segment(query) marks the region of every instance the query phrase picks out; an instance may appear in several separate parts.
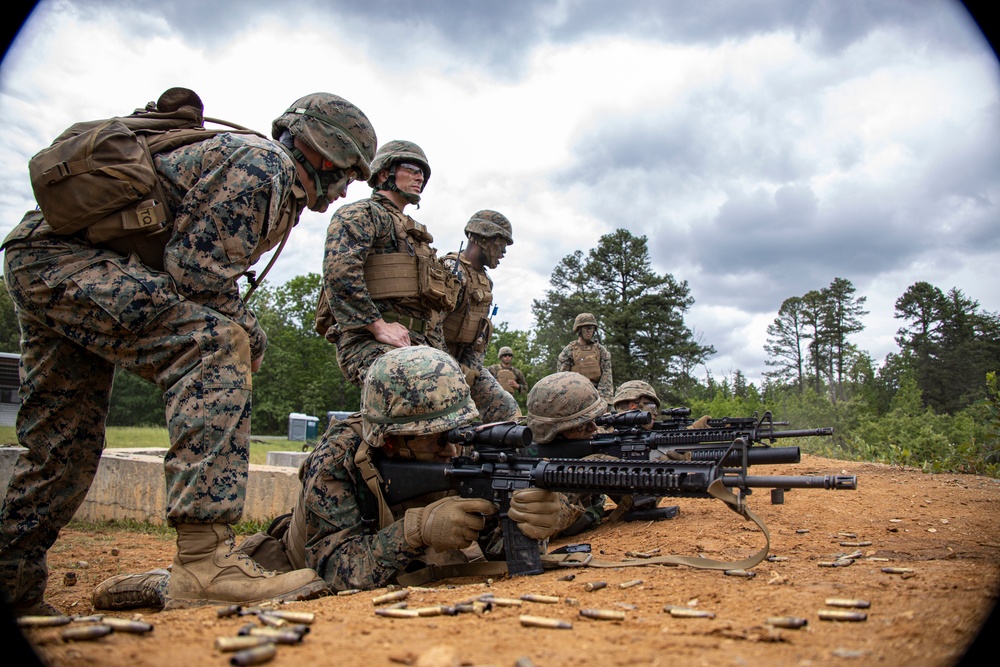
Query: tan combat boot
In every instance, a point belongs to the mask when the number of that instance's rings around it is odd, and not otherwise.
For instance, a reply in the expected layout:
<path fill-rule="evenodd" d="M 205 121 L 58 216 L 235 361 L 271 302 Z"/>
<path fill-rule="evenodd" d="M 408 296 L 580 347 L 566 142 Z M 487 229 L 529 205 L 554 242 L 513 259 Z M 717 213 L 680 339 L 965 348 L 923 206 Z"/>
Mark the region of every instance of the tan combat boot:
<path fill-rule="evenodd" d="M 163 609 L 170 572 L 164 569 L 156 569 L 145 573 L 117 575 L 101 582 L 92 592 L 92 604 L 95 609 L 104 610 L 120 610 L 147 607 L 158 609 Z"/>
<path fill-rule="evenodd" d="M 235 549 L 233 533 L 227 524 L 178 524 L 176 528 L 178 549 L 174 559 L 168 586 L 165 610 L 216 603 L 254 603 L 269 599 L 278 599 L 288 601 L 310 599 L 329 592 L 326 584 L 312 569 L 301 569 L 281 574 L 263 569 L 249 557 Z"/>

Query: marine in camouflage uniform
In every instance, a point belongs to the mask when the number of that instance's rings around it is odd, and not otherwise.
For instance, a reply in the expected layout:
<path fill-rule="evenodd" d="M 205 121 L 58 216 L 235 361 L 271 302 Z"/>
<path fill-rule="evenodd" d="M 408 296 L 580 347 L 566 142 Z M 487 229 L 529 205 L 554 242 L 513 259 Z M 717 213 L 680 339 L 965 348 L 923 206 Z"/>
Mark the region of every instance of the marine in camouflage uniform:
<path fill-rule="evenodd" d="M 614 386 L 613 382 L 611 356 L 609 351 L 595 339 L 598 324 L 596 318 L 591 313 L 581 313 L 575 318 L 573 330 L 579 336 L 576 340 L 566 346 L 560 353 L 557 360 L 557 370 L 561 372 L 574 371 L 582 374 L 590 379 L 609 407 L 613 400 Z"/>
<path fill-rule="evenodd" d="M 488 367 L 488 372 L 496 378 L 506 390 L 513 394 L 516 393 L 523 393 L 529 389 L 528 384 L 522 372 L 517 368 L 512 365 L 513 349 L 507 346 L 502 346 L 498 353 L 499 362 Z"/>
<path fill-rule="evenodd" d="M 533 442 L 524 452 L 527 456 L 538 456 L 538 451 L 534 444 L 558 444 L 559 439 L 590 439 L 597 431 L 596 418 L 607 411 L 607 404 L 589 379 L 576 372 L 566 371 L 548 375 L 537 382 L 528 395 L 526 425 L 532 430 Z M 567 494 L 568 502 L 577 509 L 578 518 L 561 531 L 561 535 L 568 536 L 575 535 L 598 524 L 604 518 L 606 497 L 601 494 Z"/>
<path fill-rule="evenodd" d="M 366 371 L 379 356 L 395 348 L 411 345 L 425 345 L 448 352 L 443 329 L 443 317 L 455 309 L 461 287 L 458 277 L 446 268 L 431 245 L 433 237 L 424 226 L 403 212 L 408 204 L 417 204 L 432 171 L 422 149 L 412 142 L 396 140 L 383 144 L 371 165 L 372 197 L 339 208 L 328 227 L 324 260 L 324 287 L 317 310 L 317 330 L 337 347 L 337 361 L 347 380 L 360 387 Z M 478 375 L 473 379 L 474 397 L 486 421 L 504 421 L 516 413 L 516 402 L 494 383 Z"/>
<path fill-rule="evenodd" d="M 613 399 L 614 412 L 622 412 L 634 410 L 641 410 L 651 413 L 654 421 L 659 418 L 660 401 L 654 389 L 650 384 L 640 380 L 631 380 L 620 385 Z M 642 425 L 644 429 L 651 430 L 654 426 L 650 423 Z"/>
<path fill-rule="evenodd" d="M 513 244 L 511 222 L 503 215 L 493 210 L 482 210 L 473 214 L 464 229 L 469 243 L 461 253 L 449 253 L 443 260 L 446 268 L 459 279 L 460 288 L 455 309 L 450 313 L 442 313 L 442 327 L 449 352 L 459 361 L 471 389 L 473 399 L 486 422 L 504 421 L 520 416 L 520 411 L 515 399 L 482 364 L 492 332 L 492 324 L 489 318 L 492 301 L 493 283 L 485 268 L 495 269 L 505 254 L 507 246 Z"/>
<path fill-rule="evenodd" d="M 357 107 L 334 95 L 318 93 L 298 99 L 273 125 L 274 142 L 251 135 L 226 133 L 153 157 L 173 219 L 172 233 L 165 234 L 161 271 L 76 236 L 57 236 L 39 211 L 30 211 L 4 241 L 6 285 L 16 305 L 21 332 L 21 405 L 16 424 L 19 442 L 28 450 L 18 460 L 5 497 L 0 522 L 0 591 L 17 613 L 51 613 L 56 610 L 42 600 L 47 580 L 46 552 L 83 501 L 99 464 L 116 365 L 156 384 L 163 392 L 171 446 L 165 457 L 168 522 L 178 530 L 170 594 L 180 605 L 277 597 L 301 598 L 322 592 L 326 585 L 307 569 L 278 576 L 233 553 L 230 525 L 242 516 L 249 452 L 252 374 L 261 365 L 267 340 L 254 314 L 241 300 L 236 280 L 297 221 L 303 207 L 324 211 L 329 200 L 342 197 L 354 176 L 366 177 L 377 139 L 367 118 Z"/>
<path fill-rule="evenodd" d="M 391 507 L 378 503 L 366 480 L 370 462 L 384 456 L 443 462 L 457 454 L 456 446 L 446 441 L 447 430 L 472 423 L 479 416 L 458 363 L 448 354 L 425 346 L 411 346 L 388 351 L 372 364 L 362 389 L 362 412 L 344 421 L 334 422 L 300 469 L 301 495 L 291 515 L 273 523 L 268 535 L 259 534 L 246 539 L 241 548 L 252 550 L 255 559 L 279 570 L 305 566 L 313 569 L 335 590 L 379 588 L 393 582 L 400 574 L 426 563 L 443 564 L 464 563 L 483 554 L 477 543 L 488 516 L 499 511 L 490 501 L 437 493 Z M 561 514 L 566 503 L 563 495 L 539 489 L 524 489 L 514 492 L 508 515 L 533 539 L 547 539 L 576 516 Z M 121 575 L 105 581 L 95 590 L 94 606 L 100 610 L 162 605 L 163 582 L 172 575 L 156 571 L 139 575 Z"/>

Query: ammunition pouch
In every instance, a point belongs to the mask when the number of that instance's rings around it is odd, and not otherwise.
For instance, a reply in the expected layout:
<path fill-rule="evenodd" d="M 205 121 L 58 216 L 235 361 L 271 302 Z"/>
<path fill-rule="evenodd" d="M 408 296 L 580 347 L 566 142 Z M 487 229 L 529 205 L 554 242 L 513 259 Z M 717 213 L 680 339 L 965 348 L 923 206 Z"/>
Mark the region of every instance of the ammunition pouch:
<path fill-rule="evenodd" d="M 426 309 L 436 311 L 451 311 L 455 307 L 459 286 L 457 278 L 449 272 L 436 256 L 411 255 L 404 252 L 369 254 L 364 266 L 365 282 L 372 300 L 405 299 L 417 299 Z"/>

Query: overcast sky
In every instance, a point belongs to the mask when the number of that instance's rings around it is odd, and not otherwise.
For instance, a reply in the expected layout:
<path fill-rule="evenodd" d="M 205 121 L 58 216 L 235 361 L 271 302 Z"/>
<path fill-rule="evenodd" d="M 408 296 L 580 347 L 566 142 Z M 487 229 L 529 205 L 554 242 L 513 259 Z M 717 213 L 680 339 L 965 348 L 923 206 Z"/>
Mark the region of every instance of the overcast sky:
<path fill-rule="evenodd" d="M 867 300 L 866 331 L 853 341 L 879 361 L 896 349 L 893 304 L 908 286 L 923 279 L 946 291 L 955 286 L 990 311 L 1000 311 L 1000 206 L 1000 66 L 964 6 L 953 0 L 624 0 L 323 2 L 236 0 L 41 0 L 0 65 L 0 235 L 5 235 L 33 205 L 26 161 L 72 122 L 129 113 L 174 85 L 192 88 L 204 99 L 207 114 L 269 132 L 270 122 L 298 97 L 317 90 L 339 94 L 365 110 L 382 141 L 415 140 L 428 155 L 433 171 L 420 210 L 407 210 L 430 228 L 441 253 L 459 248 L 469 215 L 482 208 L 498 209 L 512 220 L 515 242 L 494 276 L 497 319 L 523 331 L 532 329 L 531 301 L 543 297 L 556 262 L 576 250 L 589 251 L 602 235 L 621 227 L 648 237 L 654 270 L 688 282 L 695 304 L 685 319 L 701 341 L 719 350 L 706 366 L 718 377 L 739 369 L 756 381 L 764 370 L 766 331 L 782 301 L 846 277 Z M 320 270 L 328 215 L 306 212 L 268 278 L 273 283 Z M 347 201 L 368 197 L 369 187 L 352 185 Z"/>

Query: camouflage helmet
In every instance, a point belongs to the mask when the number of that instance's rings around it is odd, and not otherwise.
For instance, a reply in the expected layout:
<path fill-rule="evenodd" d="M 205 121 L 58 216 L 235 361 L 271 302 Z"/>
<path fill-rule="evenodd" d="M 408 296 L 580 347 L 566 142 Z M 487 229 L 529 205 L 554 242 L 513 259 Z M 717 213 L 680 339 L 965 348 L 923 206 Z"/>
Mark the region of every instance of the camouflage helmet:
<path fill-rule="evenodd" d="M 611 403 L 616 406 L 620 403 L 632 401 L 638 402 L 643 395 L 653 399 L 658 409 L 660 405 L 660 401 L 654 389 L 649 383 L 639 380 L 631 380 L 620 385 Z"/>
<path fill-rule="evenodd" d="M 590 325 L 598 328 L 598 323 L 594 315 L 590 313 L 579 313 L 575 319 L 573 327 L 573 331 L 577 333 L 580 327 Z"/>
<path fill-rule="evenodd" d="M 403 140 L 392 140 L 382 145 L 378 150 L 370 164 L 370 173 L 368 177 L 368 184 L 375 189 L 378 185 L 378 175 L 382 170 L 390 168 L 393 163 L 400 162 L 408 162 L 415 163 L 424 170 L 424 182 L 421 192 L 429 180 L 431 171 L 427 158 L 423 150 L 415 143 Z"/>
<path fill-rule="evenodd" d="M 506 354 L 513 356 L 513 351 L 511 347 L 507 346 L 504 346 L 499 349 L 498 353 L 498 357 L 502 357 Z"/>
<path fill-rule="evenodd" d="M 445 432 L 452 428 L 465 425 L 478 418 L 478 412 L 471 398 L 468 384 L 458 363 L 447 353 L 428 346 L 411 346 L 391 350 L 377 359 L 371 366 L 366 374 L 361 394 L 363 438 L 374 447 L 382 447 L 386 436 L 394 434 L 416 436 Z"/>
<path fill-rule="evenodd" d="M 527 425 L 532 431 L 535 442 L 544 444 L 552 441 L 559 432 L 581 427 L 607 411 L 607 404 L 589 379 L 579 373 L 571 372 L 559 372 L 542 378 L 530 391 L 527 398 Z"/>
<path fill-rule="evenodd" d="M 500 237 L 509 245 L 513 244 L 512 227 L 508 218 L 501 213 L 491 210 L 482 210 L 473 214 L 464 229 L 466 236 L 473 234 L 485 238 Z"/>
<path fill-rule="evenodd" d="M 377 139 L 375 131 L 367 116 L 356 106 L 339 96 L 327 93 L 313 93 L 297 100 L 280 116 L 272 122 L 272 137 L 279 141 L 286 130 L 315 150 L 341 170 L 357 169 L 359 180 L 367 180 L 370 175 L 369 164 L 376 154 Z"/>

